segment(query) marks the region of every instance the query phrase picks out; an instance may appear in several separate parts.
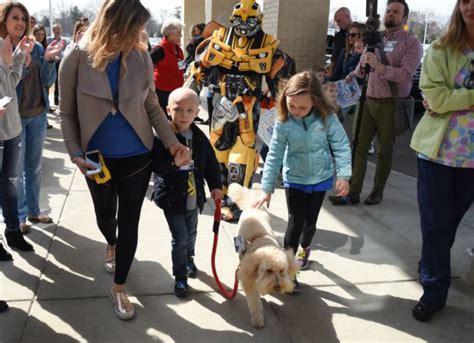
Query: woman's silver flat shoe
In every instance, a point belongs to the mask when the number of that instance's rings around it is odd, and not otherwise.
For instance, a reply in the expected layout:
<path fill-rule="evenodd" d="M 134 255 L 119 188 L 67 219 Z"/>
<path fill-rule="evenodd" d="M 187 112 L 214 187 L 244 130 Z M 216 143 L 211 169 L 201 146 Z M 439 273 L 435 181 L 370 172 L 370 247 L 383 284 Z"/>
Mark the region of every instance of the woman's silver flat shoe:
<path fill-rule="evenodd" d="M 134 306 L 129 300 L 125 292 L 116 292 L 115 294 L 112 288 L 110 296 L 113 304 L 114 310 L 118 318 L 122 320 L 128 320 L 134 317 Z"/>
<path fill-rule="evenodd" d="M 112 249 L 108 244 L 107 246 L 106 257 L 104 261 L 104 268 L 106 272 L 110 274 L 114 274 L 115 272 L 116 265 L 115 254 L 115 245 Z"/>

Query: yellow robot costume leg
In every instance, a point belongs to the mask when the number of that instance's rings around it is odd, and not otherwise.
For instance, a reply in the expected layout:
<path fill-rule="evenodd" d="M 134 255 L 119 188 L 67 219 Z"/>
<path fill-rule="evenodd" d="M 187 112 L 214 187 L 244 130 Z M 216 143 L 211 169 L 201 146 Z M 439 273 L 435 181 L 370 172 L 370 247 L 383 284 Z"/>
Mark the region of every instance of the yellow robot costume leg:
<path fill-rule="evenodd" d="M 248 99 L 244 99 L 243 105 L 248 116 L 244 119 L 239 117 L 239 135 L 235 143 L 231 148 L 229 156 L 228 169 L 229 172 L 228 179 L 229 184 L 235 182 L 249 188 L 251 184 L 252 177 L 255 170 L 255 160 L 257 153 L 255 147 L 256 135 L 253 123 L 253 114 L 252 110 L 256 99 L 253 97 Z"/>

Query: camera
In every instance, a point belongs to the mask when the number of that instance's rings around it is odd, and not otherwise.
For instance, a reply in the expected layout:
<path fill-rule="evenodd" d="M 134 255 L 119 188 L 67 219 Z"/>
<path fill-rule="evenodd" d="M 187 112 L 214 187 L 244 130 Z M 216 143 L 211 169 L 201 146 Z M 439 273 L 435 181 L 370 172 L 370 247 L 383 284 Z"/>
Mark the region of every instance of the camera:
<path fill-rule="evenodd" d="M 382 34 L 379 30 L 380 24 L 380 17 L 377 13 L 377 0 L 367 0 L 366 5 L 366 15 L 368 18 L 365 25 L 365 31 L 363 39 L 364 43 L 367 47 L 367 51 L 374 52 L 377 47 L 382 41 Z"/>

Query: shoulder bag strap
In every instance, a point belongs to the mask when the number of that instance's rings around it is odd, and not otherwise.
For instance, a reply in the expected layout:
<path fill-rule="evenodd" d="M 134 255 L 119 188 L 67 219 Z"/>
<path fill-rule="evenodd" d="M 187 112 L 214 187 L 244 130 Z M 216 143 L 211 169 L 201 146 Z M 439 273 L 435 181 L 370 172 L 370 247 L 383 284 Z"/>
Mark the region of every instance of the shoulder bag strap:
<path fill-rule="evenodd" d="M 379 45 L 378 49 L 379 49 L 381 60 L 384 65 L 386 65 L 390 66 L 390 62 L 389 62 L 382 45 Z M 398 96 L 398 92 L 396 84 L 392 81 L 388 81 L 389 85 L 391 90 L 392 96 L 396 97 Z"/>

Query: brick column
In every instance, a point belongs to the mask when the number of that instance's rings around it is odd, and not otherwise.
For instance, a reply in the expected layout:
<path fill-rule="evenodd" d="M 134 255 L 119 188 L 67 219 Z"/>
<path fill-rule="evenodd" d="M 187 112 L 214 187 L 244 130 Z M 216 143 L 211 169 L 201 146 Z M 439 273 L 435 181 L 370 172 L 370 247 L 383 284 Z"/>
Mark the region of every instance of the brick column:
<path fill-rule="evenodd" d="M 263 28 L 265 32 L 275 35 L 280 41 L 279 47 L 294 58 L 295 57 L 297 70 L 299 71 L 307 69 L 316 64 L 324 65 L 329 7 L 330 0 L 264 0 L 264 19 Z"/>
<path fill-rule="evenodd" d="M 232 13 L 234 5 L 240 1 L 238 0 L 205 0 L 206 23 L 207 22 L 214 20 L 218 22 L 227 27 L 230 25 L 229 18 Z"/>
<path fill-rule="evenodd" d="M 206 22 L 205 9 L 205 4 L 206 0 L 183 0 L 182 15 L 184 25 L 183 32 L 183 39 L 184 45 L 189 41 L 190 37 L 190 31 L 192 26 L 198 23 Z"/>

